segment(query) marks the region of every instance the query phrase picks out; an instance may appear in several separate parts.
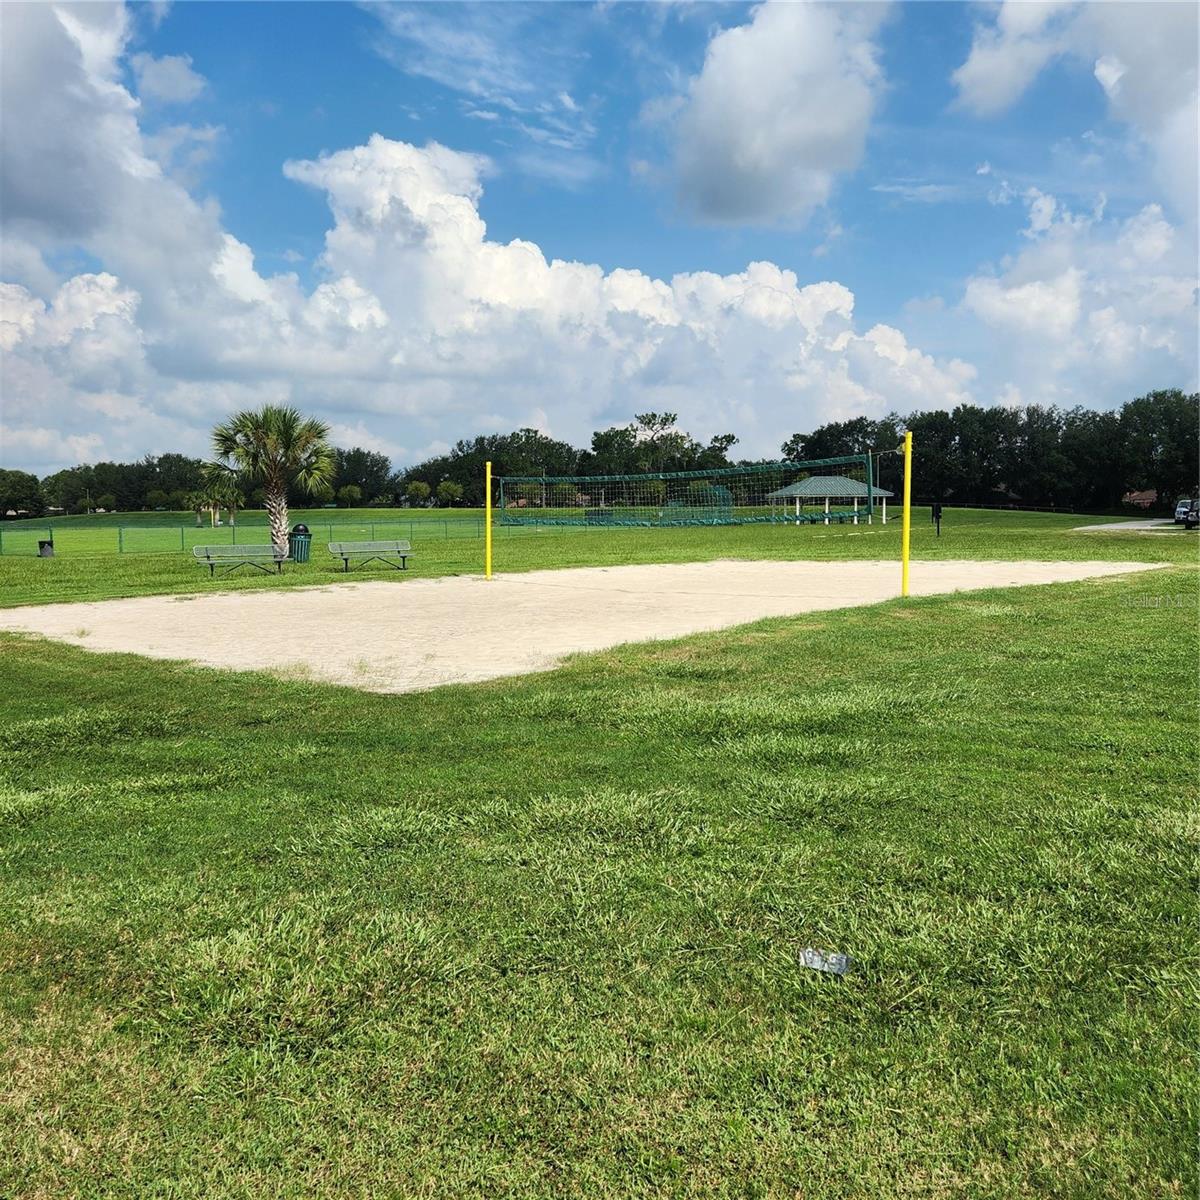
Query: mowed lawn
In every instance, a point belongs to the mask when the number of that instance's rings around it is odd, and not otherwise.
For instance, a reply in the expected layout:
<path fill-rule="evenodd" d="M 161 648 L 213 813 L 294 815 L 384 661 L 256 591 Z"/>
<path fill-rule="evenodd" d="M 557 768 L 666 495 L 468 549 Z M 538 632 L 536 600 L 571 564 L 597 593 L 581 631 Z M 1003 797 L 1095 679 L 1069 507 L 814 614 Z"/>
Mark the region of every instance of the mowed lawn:
<path fill-rule="evenodd" d="M 1194 1195 L 1197 761 L 1195 539 L 1069 534 L 1037 522 L 917 535 L 924 556 L 1175 559 L 1172 569 L 1088 583 L 969 594 L 809 615 L 581 658 L 554 673 L 397 697 L 108 655 L 23 638 L 0 638 L 0 754 L 4 763 L 0 946 L 0 1195 L 158 1197 L 1169 1197 Z M 722 531 L 702 555 L 691 531 L 623 540 L 626 556 L 767 556 L 773 547 L 761 531 Z M 66 579 L 76 595 L 176 589 L 174 577 L 124 577 L 4 575 L 10 603 Z M 609 533 L 522 541 L 520 566 L 620 560 Z M 799 966 L 804 947 L 851 953 L 860 965 L 841 980 Z M 803 555 L 886 557 L 843 530 Z"/>

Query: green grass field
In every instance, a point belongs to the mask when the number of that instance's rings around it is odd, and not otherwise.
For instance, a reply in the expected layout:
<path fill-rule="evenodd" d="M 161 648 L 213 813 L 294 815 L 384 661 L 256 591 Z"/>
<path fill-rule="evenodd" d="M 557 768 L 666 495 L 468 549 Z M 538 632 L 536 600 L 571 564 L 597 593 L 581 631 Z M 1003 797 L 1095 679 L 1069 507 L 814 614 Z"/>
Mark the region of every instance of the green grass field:
<path fill-rule="evenodd" d="M 814 614 L 577 658 L 557 672 L 398 697 L 111 655 L 11 636 L 0 638 L 1 886 L 7 921 L 0 925 L 0 1194 L 35 1197 L 980 1197 L 1181 1197 L 1195 1194 L 1197 603 L 1196 537 L 1068 533 L 1079 518 L 964 513 L 934 535 L 917 520 L 914 571 L 926 557 L 1122 559 L 1171 562 L 1171 569 L 1089 583 L 975 593 Z M 887 557 L 897 552 L 899 524 L 882 529 L 610 530 L 496 540 L 501 569 L 730 557 Z M 214 587 L 182 554 L 0 559 L 4 604 Z M 418 544 L 413 577 L 479 569 L 477 545 L 445 539 Z M 860 967 L 840 980 L 798 966 L 805 946 L 850 952 Z M 334 568 L 314 564 L 232 584 L 247 588 L 333 582 Z"/>

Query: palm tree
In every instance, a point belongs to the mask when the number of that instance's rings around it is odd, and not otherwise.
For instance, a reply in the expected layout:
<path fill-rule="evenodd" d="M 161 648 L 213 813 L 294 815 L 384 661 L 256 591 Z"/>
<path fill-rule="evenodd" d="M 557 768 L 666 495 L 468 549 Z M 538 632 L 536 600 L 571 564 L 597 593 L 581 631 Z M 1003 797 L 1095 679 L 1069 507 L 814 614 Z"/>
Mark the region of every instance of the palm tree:
<path fill-rule="evenodd" d="M 228 508 L 230 525 L 235 527 L 237 512 L 246 505 L 244 491 L 245 479 L 242 472 L 219 463 L 205 463 L 202 468 L 204 480 L 204 492 L 218 508 L 223 507 Z"/>
<path fill-rule="evenodd" d="M 305 417 L 293 407 L 266 405 L 259 410 L 242 411 L 213 429 L 212 443 L 217 462 L 214 466 L 242 476 L 248 481 L 261 484 L 268 513 L 272 541 L 279 552 L 286 555 L 288 547 L 288 487 L 294 486 L 310 494 L 318 494 L 328 489 L 335 475 L 335 452 L 328 442 L 329 426 L 318 420 Z"/>
<path fill-rule="evenodd" d="M 195 514 L 197 527 L 202 527 L 202 512 L 211 510 L 211 500 L 206 490 L 197 489 L 187 494 L 185 503 Z"/>

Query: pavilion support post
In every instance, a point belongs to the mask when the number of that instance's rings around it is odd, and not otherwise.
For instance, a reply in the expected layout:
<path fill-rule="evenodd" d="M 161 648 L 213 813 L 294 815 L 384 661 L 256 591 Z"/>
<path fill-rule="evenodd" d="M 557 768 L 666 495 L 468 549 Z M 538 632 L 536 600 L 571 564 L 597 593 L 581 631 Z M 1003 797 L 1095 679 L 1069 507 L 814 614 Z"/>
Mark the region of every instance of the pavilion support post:
<path fill-rule="evenodd" d="M 886 497 L 881 497 L 882 509 L 882 524 L 886 525 L 887 521 L 887 501 Z"/>
<path fill-rule="evenodd" d="M 824 506 L 824 523 L 827 527 L 829 524 L 830 500 L 826 495 Z"/>
<path fill-rule="evenodd" d="M 859 522 L 858 515 L 858 499 L 856 496 L 853 503 L 854 505 L 854 511 L 853 524 L 857 526 Z"/>

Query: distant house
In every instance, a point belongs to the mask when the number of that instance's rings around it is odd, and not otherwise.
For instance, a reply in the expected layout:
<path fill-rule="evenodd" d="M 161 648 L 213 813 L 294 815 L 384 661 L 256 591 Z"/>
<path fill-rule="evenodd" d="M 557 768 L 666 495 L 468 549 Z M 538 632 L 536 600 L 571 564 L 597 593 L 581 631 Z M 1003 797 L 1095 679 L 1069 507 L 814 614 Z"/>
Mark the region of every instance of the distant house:
<path fill-rule="evenodd" d="M 1154 488 L 1140 491 L 1132 491 L 1125 493 L 1122 497 L 1122 504 L 1143 509 L 1148 509 L 1156 504 L 1158 500 L 1158 493 Z"/>

